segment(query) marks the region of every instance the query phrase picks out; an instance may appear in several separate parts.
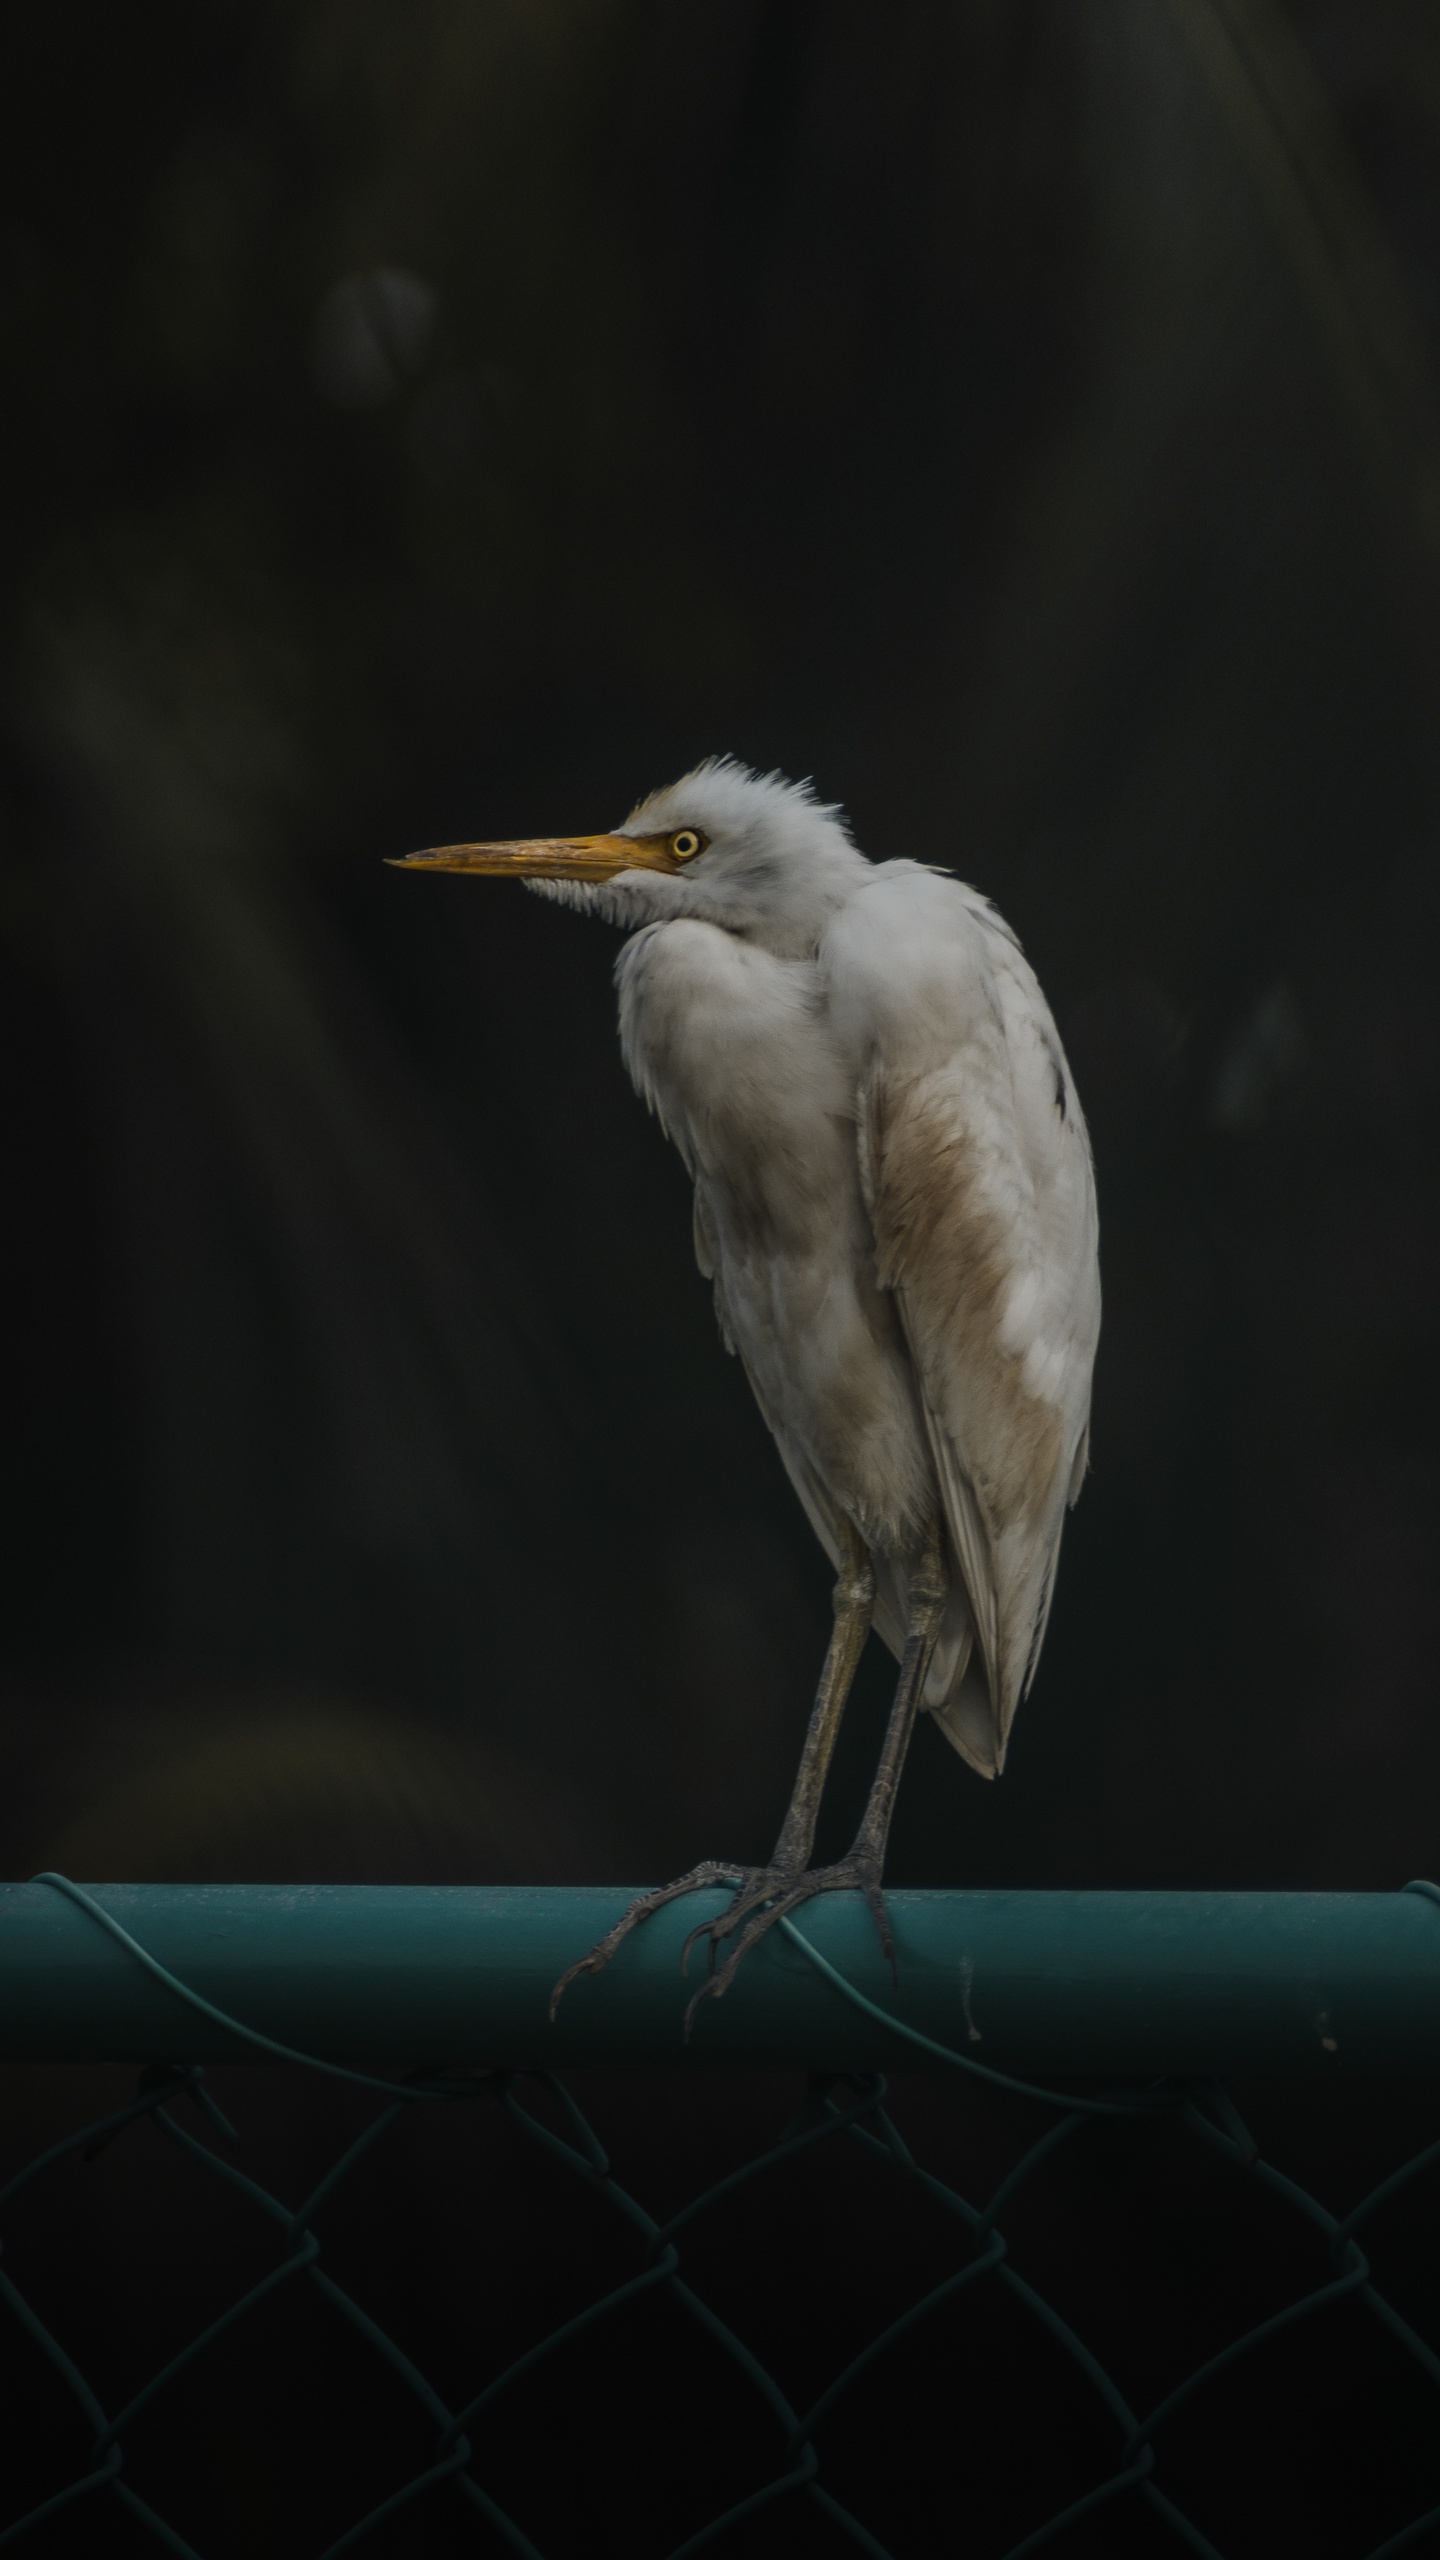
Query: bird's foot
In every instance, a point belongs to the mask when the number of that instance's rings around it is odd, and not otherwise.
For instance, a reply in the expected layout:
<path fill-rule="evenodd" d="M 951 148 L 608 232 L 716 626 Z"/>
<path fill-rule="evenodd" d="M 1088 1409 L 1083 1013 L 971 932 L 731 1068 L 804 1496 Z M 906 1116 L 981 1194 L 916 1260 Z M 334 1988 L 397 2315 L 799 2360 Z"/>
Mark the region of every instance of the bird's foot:
<path fill-rule="evenodd" d="M 723 1997 L 744 1958 L 775 1925 L 815 1897 L 835 1890 L 860 1890 L 874 1920 L 883 1953 L 894 1972 L 896 1961 L 881 1884 L 881 1861 L 870 1852 L 853 1850 L 830 1866 L 797 1872 L 776 1866 L 747 1870 L 741 1875 L 735 1899 L 724 1913 L 692 1930 L 682 1952 L 682 1969 L 687 1966 L 690 1950 L 700 1938 L 709 1938 L 709 1977 L 691 1999 L 684 2015 L 687 2039 L 697 2010 L 705 1999 Z M 716 1951 L 739 1930 L 740 1934 L 721 1963 L 716 1964 Z"/>
<path fill-rule="evenodd" d="M 550 1998 L 549 2017 L 553 2024 L 560 1999 L 571 1983 L 583 1974 L 598 1974 L 632 1930 L 676 1898 L 715 1884 L 732 1884 L 743 1889 L 750 1871 L 728 1862 L 705 1861 L 664 1887 L 652 1889 L 636 1897 L 619 1919 L 585 1956 L 568 1968 L 555 1985 Z"/>

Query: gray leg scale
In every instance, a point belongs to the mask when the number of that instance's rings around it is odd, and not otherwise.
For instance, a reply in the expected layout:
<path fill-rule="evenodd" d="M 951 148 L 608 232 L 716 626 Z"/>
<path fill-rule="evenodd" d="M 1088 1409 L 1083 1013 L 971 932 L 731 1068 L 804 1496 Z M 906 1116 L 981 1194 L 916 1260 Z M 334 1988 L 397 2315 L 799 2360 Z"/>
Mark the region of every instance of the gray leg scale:
<path fill-rule="evenodd" d="M 769 1868 L 751 1869 L 721 1861 L 705 1861 L 672 1883 L 638 1896 L 608 1933 L 557 1981 L 549 2003 L 551 2019 L 567 1986 L 582 1973 L 599 1973 L 632 1929 L 673 1900 L 716 1883 L 734 1884 L 746 1911 L 805 1872 L 812 1851 L 820 1804 L 849 1693 L 871 1624 L 875 1594 L 874 1573 L 867 1547 L 852 1523 L 842 1519 L 842 1561 L 832 1597 L 834 1623 L 789 1805 Z M 762 1878 L 771 1879 L 759 1895 L 749 1890 Z"/>
<path fill-rule="evenodd" d="M 909 1572 L 909 1626 L 896 1689 L 880 1757 L 862 1818 L 850 1850 L 830 1868 L 811 1869 L 787 1882 L 778 1872 L 745 1879 L 729 1910 L 691 1934 L 710 1937 L 712 1949 L 741 1929 L 736 1943 L 689 2004 L 686 2026 L 703 1998 L 722 1996 L 747 1952 L 783 1917 L 820 1893 L 847 1888 L 861 1890 L 873 1915 L 883 1951 L 894 1967 L 893 1946 L 880 1882 L 898 1785 L 919 1709 L 948 1591 L 937 1524 L 932 1524 Z"/>
<path fill-rule="evenodd" d="M 782 1918 L 822 1892 L 847 1889 L 862 1891 L 875 1922 L 882 1949 L 893 1965 L 893 1947 L 880 1883 L 898 1786 L 920 1705 L 948 1590 L 938 1524 L 932 1522 L 910 1564 L 907 1637 L 881 1754 L 856 1836 L 845 1856 L 827 1868 L 810 1867 L 819 1809 L 848 1695 L 874 1612 L 874 1574 L 871 1558 L 858 1533 L 846 1522 L 844 1559 L 834 1592 L 834 1625 L 789 1806 L 769 1865 L 756 1869 L 707 1860 L 673 1883 L 639 1896 L 597 1945 L 563 1975 L 552 1993 L 551 2017 L 565 1989 L 581 1972 L 599 1972 L 633 1928 L 674 1899 L 720 1881 L 736 1885 L 734 1900 L 717 1919 L 701 1924 L 686 1941 L 682 1965 L 697 1938 L 709 1938 L 713 1969 L 686 2009 L 686 2030 L 702 2000 L 723 1994 L 749 1950 Z M 715 1951 L 733 1938 L 722 1962 L 715 1966 Z"/>

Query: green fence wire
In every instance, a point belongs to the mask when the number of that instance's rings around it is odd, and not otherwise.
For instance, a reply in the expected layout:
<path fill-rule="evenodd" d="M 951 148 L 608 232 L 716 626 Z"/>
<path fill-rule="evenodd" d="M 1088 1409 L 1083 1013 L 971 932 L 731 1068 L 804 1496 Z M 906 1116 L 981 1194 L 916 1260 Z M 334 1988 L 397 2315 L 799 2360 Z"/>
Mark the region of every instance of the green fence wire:
<path fill-rule="evenodd" d="M 842 1909 L 819 1905 L 700 2019 L 733 2059 L 798 2059 L 811 2072 L 807 2100 L 776 2139 L 662 2219 L 625 2187 L 571 2090 L 542 2061 L 547 2033 L 563 2059 L 706 2059 L 676 2042 L 683 1995 L 665 1929 L 546 2027 L 542 2006 L 556 1957 L 583 1948 L 618 1896 L 413 1894 L 403 1889 L 87 1889 L 54 1875 L 0 1891 L 0 2056 L 141 2061 L 135 2097 L 43 2150 L 0 2190 L 0 2242 L 7 2250 L 42 2182 L 69 2177 L 132 2128 L 146 2126 L 269 2228 L 274 2263 L 112 2410 L 3 2264 L 0 2298 L 36 2360 L 64 2385 L 90 2437 L 71 2475 L 0 2525 L 0 2549 L 108 2499 L 160 2550 L 208 2560 L 127 2473 L 127 2442 L 140 2420 L 285 2287 L 312 2287 L 434 2430 L 424 2460 L 323 2547 L 328 2560 L 441 2497 L 469 2511 L 477 2545 L 548 2560 L 515 2497 L 488 2485 L 475 2433 L 512 2392 L 578 2349 L 603 2354 L 614 2323 L 647 2294 L 661 2294 L 750 2394 L 752 2485 L 671 2545 L 669 2560 L 746 2539 L 765 2513 L 796 2501 L 843 2547 L 897 2560 L 879 2527 L 826 2477 L 828 2451 L 887 2357 L 946 2308 L 1005 2294 L 1074 2368 L 1094 2407 L 1092 2479 L 1008 2547 L 1018 2560 L 1122 2503 L 1139 2505 L 1174 2546 L 1220 2560 L 1219 2548 L 1163 2478 L 1167 2430 L 1259 2349 L 1346 2304 L 1363 2313 L 1440 2389 L 1440 2354 L 1376 2284 L 1362 2237 L 1371 2218 L 1440 2164 L 1440 2138 L 1396 2165 L 1344 2212 L 1333 2211 L 1260 2151 L 1210 2061 L 1260 2060 L 1316 2075 L 1440 2069 L 1440 1890 L 1422 1882 L 1395 1896 L 895 1896 L 900 1975 L 893 1989 Z M 629 2271 L 454 2401 L 324 2263 L 325 2216 L 354 2170 L 421 2109 L 495 2109 L 520 2143 L 624 2232 Z M 1081 2126 L 1106 2120 L 1179 2129 L 1310 2235 L 1314 2279 L 1142 2409 L 1012 2253 L 1006 2232 L 1020 2198 Z M 690 2277 L 686 2258 L 708 2216 L 822 2146 L 837 2146 L 922 2198 L 934 2217 L 936 2280 L 833 2371 L 808 2407 Z M 239 2164 L 238 2135 L 206 2086 L 206 2060 L 246 2052 L 353 2085 L 376 2103 L 369 2119 L 300 2202 L 285 2202 Z M 988 2196 L 969 2195 L 916 2157 L 893 2118 L 877 2053 L 1010 2093 L 1035 2111 L 1034 2135 Z M 1005 2063 L 1066 2046 L 1064 2067 L 1083 2068 L 1087 2049 L 1130 2085 L 1045 2087 Z M 1440 2425 L 1427 2430 L 1436 2497 L 1368 2551 L 1384 2560 L 1440 2536 Z M 454 2050 L 396 2075 L 361 2063 L 404 2046 L 406 2029 Z M 196 1984 L 248 1983 L 256 2008 L 242 2018 Z M 311 2050 L 270 2028 L 295 2014 L 309 2016 Z M 475 1925 L 492 1952 L 487 1968 L 464 1943 Z M 952 2043 L 907 2010 L 950 2019 Z M 1153 2053 L 1168 2048 L 1184 2066 L 1152 2073 Z M 317 1993 L 317 1945 L 329 1950 L 330 1974 Z"/>

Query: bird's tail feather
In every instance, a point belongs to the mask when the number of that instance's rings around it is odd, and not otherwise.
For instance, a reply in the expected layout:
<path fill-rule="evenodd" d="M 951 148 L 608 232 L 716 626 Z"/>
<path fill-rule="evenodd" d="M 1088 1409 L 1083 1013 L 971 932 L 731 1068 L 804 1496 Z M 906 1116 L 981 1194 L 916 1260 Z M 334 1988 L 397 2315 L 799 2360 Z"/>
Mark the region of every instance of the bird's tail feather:
<path fill-rule="evenodd" d="M 929 1708 L 946 1739 L 979 1775 L 988 1778 L 998 1777 L 1004 1765 L 1005 1747 L 999 1737 L 989 1693 L 978 1657 L 973 1658 L 951 1694 Z"/>

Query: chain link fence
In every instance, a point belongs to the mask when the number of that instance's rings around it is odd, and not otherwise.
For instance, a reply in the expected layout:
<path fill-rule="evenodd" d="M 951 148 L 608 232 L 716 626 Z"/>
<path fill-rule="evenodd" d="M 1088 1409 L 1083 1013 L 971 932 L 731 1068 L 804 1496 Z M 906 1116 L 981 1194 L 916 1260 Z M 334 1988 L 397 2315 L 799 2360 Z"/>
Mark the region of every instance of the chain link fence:
<path fill-rule="evenodd" d="M 285 2196 L 262 2175 L 198 2060 L 147 2063 L 132 2096 L 48 2143 L 0 2189 L 5 2396 L 11 2435 L 0 2547 L 98 2551 L 102 2514 L 126 2528 L 114 2546 L 209 2560 L 233 2550 L 511 2551 L 538 2560 L 608 2545 L 680 2559 L 710 2548 L 914 2556 L 961 2537 L 977 2553 L 1183 2549 L 1214 2560 L 1257 2549 L 1341 2549 L 1378 2560 L 1440 2542 L 1437 2321 L 1405 2206 L 1439 2206 L 1440 2138 L 1423 2144 L 1347 2202 L 1327 2201 L 1266 2155 L 1218 2078 L 1182 2073 L 1122 2087 L 1042 2087 L 905 2025 L 847 1982 L 804 1929 L 788 1925 L 789 1943 L 831 1993 L 915 2048 L 921 2142 L 877 2070 L 811 2071 L 785 2121 L 757 2139 L 752 2107 L 740 2156 L 676 2201 L 692 2158 L 683 2142 L 664 2153 L 665 2202 L 646 2201 L 568 2081 L 550 2072 L 436 2067 L 393 2078 L 294 2050 L 226 2013 L 158 1961 L 95 1895 L 56 1877 L 45 1881 L 200 2025 L 293 2070 L 239 2075 L 245 2089 L 291 2087 L 300 2071 L 338 2085 L 358 2112 L 319 2174 Z M 68 2232 L 98 2288 L 100 2251 L 82 2185 L 137 2141 L 163 2146 L 174 2172 L 148 2184 L 152 2277 L 162 2280 L 167 2233 L 183 2256 L 212 2211 L 246 2227 L 250 2276 L 117 2400 L 87 2367 L 51 2263 Z M 394 2476 L 378 2483 L 344 2427 L 307 2455 L 330 2476 L 313 2517 L 243 2521 L 244 2497 L 166 2493 L 201 2409 L 247 2374 L 231 2482 L 243 2479 L 270 2362 L 283 2400 L 299 2386 L 278 2345 L 305 2295 L 325 2306 L 324 2351 L 364 2368 L 363 2408 L 393 2399 L 414 2423 L 377 2437 Z M 444 2176 L 477 2188 L 479 2214 L 436 2246 L 476 2309 L 467 2334 L 428 2353 L 413 2297 L 397 2318 L 366 2296 L 364 2195 L 337 2271 L 329 2234 L 347 2199 L 399 2145 L 401 2184 L 427 2176 L 413 2148 L 445 2122 Z M 1058 2282 L 1046 2273 L 1046 2240 L 1077 2216 L 1115 2227 L 1138 2200 L 1148 2255 L 1167 2215 L 1185 2224 L 1211 2342 L 1183 2371 L 1175 2366 L 1174 2286 L 1120 2281 L 1113 2229 L 1086 2277 L 1062 2248 Z M 1284 2444 L 1270 2441 L 1271 2477 L 1225 2486 L 1223 2451 L 1246 2404 L 1276 2438 L 1287 2391 L 1309 2394 L 1322 2372 L 1352 2430 L 1345 2461 L 1316 2487 L 1287 2477 Z M 643 2435 L 562 2514 L 549 2481 L 588 2406 L 610 2436 L 624 2408 L 693 2448 L 658 2494 Z M 821 2172 L 819 2236 L 851 2316 L 788 2317 L 786 2247 Z M 554 2236 L 569 2290 L 563 2318 L 549 2319 L 543 2247 L 511 2249 L 502 2305 L 487 2230 L 519 2185 L 529 2234 Z M 1007 2496 L 980 2500 L 987 2363 L 997 2361 L 1026 2398 L 1009 2436 Z M 1220 2337 L 1224 2290 L 1210 2281 L 1227 2219 L 1241 2222 L 1243 2258 L 1281 2232 L 1242 2324 Z M 877 2318 L 871 2259 L 896 2259 L 905 2296 Z M 1048 2217 L 1031 2209 L 1080 2148 L 1088 2159 Z M 1365 2080 L 1367 2127 L 1396 2110 L 1383 2082 Z M 930 2393 L 918 2430 L 897 2423 L 898 2401 Z M 1005 2112 L 981 2138 L 965 2092 Z M 618 2075 L 600 2090 L 628 2127 Z M 746 2255 L 745 2225 L 759 2216 L 764 2246 Z M 1358 2469 L 1366 2488 L 1353 2517 L 1343 2512 Z"/>

